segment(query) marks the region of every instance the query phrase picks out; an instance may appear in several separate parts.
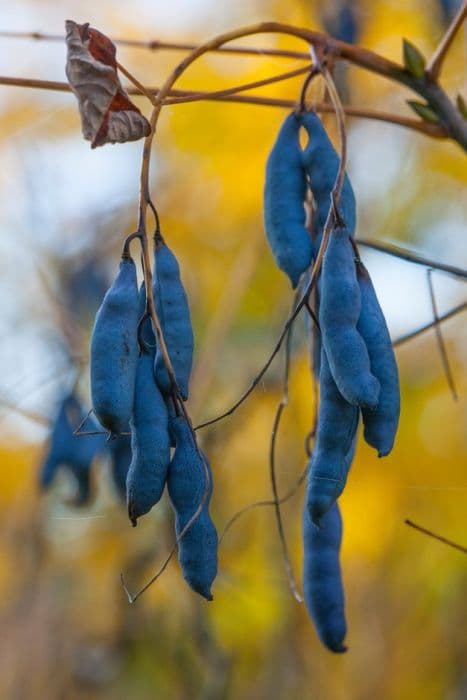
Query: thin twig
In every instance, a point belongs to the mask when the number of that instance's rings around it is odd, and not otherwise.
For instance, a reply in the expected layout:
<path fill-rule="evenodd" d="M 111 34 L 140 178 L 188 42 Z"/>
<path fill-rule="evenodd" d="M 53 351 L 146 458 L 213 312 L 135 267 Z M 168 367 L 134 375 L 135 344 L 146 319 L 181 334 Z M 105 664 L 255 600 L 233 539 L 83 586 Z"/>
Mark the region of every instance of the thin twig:
<path fill-rule="evenodd" d="M 222 96 L 216 96 L 216 91 L 193 91 L 174 89 L 169 91 L 169 97 L 164 100 L 164 104 L 183 104 L 198 101 L 215 101 L 290 109 L 295 107 L 297 101 L 287 99 L 235 94 L 230 89 L 230 94 Z M 447 131 L 440 125 L 376 110 L 345 106 L 344 109 L 346 116 L 380 121 L 413 130 L 432 138 L 444 139 L 448 137 Z M 0 85 L 63 92 L 71 92 L 70 86 L 65 82 L 3 76 L 0 76 Z M 318 113 L 326 113 L 333 112 L 332 106 L 324 103 L 319 103 L 313 106 Z M 141 89 L 129 86 L 124 88 L 129 95 L 141 96 Z M 155 87 L 145 87 L 145 91 L 152 96 L 157 96 L 161 88 Z M 183 98 L 173 102 L 172 97 Z M 277 82 L 277 77 L 269 81 Z M 240 85 L 236 89 L 240 90 Z"/>
<path fill-rule="evenodd" d="M 401 336 L 393 341 L 392 345 L 395 347 L 402 345 L 416 337 L 433 328 L 438 324 L 443 322 L 461 313 L 467 309 L 467 301 L 460 304 L 444 314 L 444 315 L 438 317 L 437 321 L 430 322 L 415 330 Z"/>
<path fill-rule="evenodd" d="M 3 409 L 7 409 L 14 412 L 23 417 L 33 422 L 35 422 L 46 427 L 50 427 L 51 423 L 50 419 L 42 414 L 36 411 L 34 411 L 17 406 L 14 401 L 12 401 L 2 396 L 0 399 L 0 407 Z"/>
<path fill-rule="evenodd" d="M 465 554 L 467 554 L 467 548 L 440 535 L 419 525 L 408 519 L 405 519 L 405 524 L 419 531 L 452 547 Z"/>
<path fill-rule="evenodd" d="M 217 361 L 222 353 L 222 348 L 228 332 L 237 313 L 245 292 L 257 267 L 260 254 L 262 250 L 262 239 L 256 237 L 242 246 L 229 272 L 221 295 L 218 300 L 216 307 L 211 314 L 202 339 L 202 350 L 199 354 L 191 376 L 191 398 L 190 405 L 192 413 L 196 415 L 205 403 L 217 366 Z"/>
<path fill-rule="evenodd" d="M 271 436 L 270 446 L 269 463 L 270 481 L 274 499 L 275 514 L 285 567 L 290 589 L 297 602 L 302 603 L 303 599 L 298 590 L 288 550 L 280 506 L 276 475 L 276 446 L 278 433 L 281 419 L 284 409 L 288 405 L 290 365 L 292 336 L 292 326 L 288 330 L 285 342 L 284 364 L 283 387 L 283 392 L 275 414 Z M 294 300 L 292 312 L 298 301 L 298 291 Z"/>
<path fill-rule="evenodd" d="M 463 279 L 467 279 L 467 270 L 455 266 L 442 263 L 424 257 L 418 254 L 396 245 L 385 243 L 370 239 L 364 238 L 357 238 L 357 244 L 405 260 L 409 262 L 431 268 L 451 275 Z"/>
<path fill-rule="evenodd" d="M 310 71 L 311 66 L 305 66 L 267 78 L 209 93 L 209 97 L 214 100 L 230 96 L 237 93 L 266 86 L 270 84 L 287 80 L 304 74 Z M 169 97 L 164 100 L 164 105 L 183 104 L 194 102 L 206 99 L 206 91 L 201 91 L 197 93 L 193 92 L 191 95 L 175 97 Z"/>
<path fill-rule="evenodd" d="M 439 318 L 436 300 L 432 278 L 432 269 L 427 269 L 427 279 L 433 315 L 435 324 L 434 326 L 439 350 L 446 379 L 454 401 L 458 401 L 458 397 L 453 376 L 448 357 L 447 351 L 439 322 Z"/>
<path fill-rule="evenodd" d="M 257 56 L 268 56 L 280 58 L 286 58 L 308 60 L 309 57 L 307 53 L 298 51 L 253 47 L 242 47 L 240 46 L 226 47 L 221 46 L 216 48 L 211 49 L 211 52 L 225 54 Z M 147 49 L 153 51 L 160 50 L 191 51 L 195 49 L 197 45 L 188 43 L 172 42 L 157 40 L 140 40 L 121 38 L 110 38 L 114 44 L 127 47 Z M 0 38 L 21 39 L 27 39 L 43 41 L 64 41 L 64 35 L 38 32 L 26 32 L 0 31 Z"/>
<path fill-rule="evenodd" d="M 322 73 L 328 87 L 330 96 L 336 113 L 340 142 L 341 157 L 336 178 L 331 194 L 331 202 L 324 228 L 320 246 L 311 270 L 309 281 L 303 294 L 295 309 L 288 319 L 273 350 L 265 364 L 243 395 L 226 411 L 217 417 L 196 426 L 195 431 L 217 422 L 230 415 L 248 398 L 268 369 L 279 350 L 291 326 L 306 303 L 316 283 L 321 267 L 322 262 L 329 238 L 335 226 L 336 213 L 344 181 L 346 164 L 347 146 L 343 108 L 332 78 L 323 66 Z"/>
<path fill-rule="evenodd" d="M 451 45 L 456 35 L 467 16 L 467 0 L 464 0 L 464 2 L 453 19 L 436 50 L 430 59 L 427 66 L 426 71 L 431 80 L 436 81 L 441 71 L 444 60 Z"/>
<path fill-rule="evenodd" d="M 129 603 L 132 604 L 136 601 L 138 597 L 144 593 L 158 578 L 162 575 L 176 551 L 176 548 L 173 548 L 160 568 L 154 577 L 152 577 L 150 581 L 141 588 L 136 594 L 132 595 L 127 586 L 125 582 L 124 574 L 122 573 L 120 574 L 120 578 L 123 589 L 127 597 Z"/>
<path fill-rule="evenodd" d="M 149 90 L 134 77 L 121 63 L 117 62 L 117 67 L 120 72 L 134 85 L 136 90 L 141 94 L 145 96 L 153 105 L 155 101 L 155 98 L 151 91 Z"/>
<path fill-rule="evenodd" d="M 238 511 L 229 519 L 225 525 L 219 540 L 219 544 L 223 541 L 224 537 L 238 519 L 248 512 L 258 507 L 269 507 L 276 506 L 276 502 L 281 505 L 286 502 L 296 494 L 299 488 L 305 480 L 308 472 L 308 465 L 306 465 L 303 471 L 295 483 L 284 496 L 276 500 L 266 500 L 258 501 L 249 504 Z"/>

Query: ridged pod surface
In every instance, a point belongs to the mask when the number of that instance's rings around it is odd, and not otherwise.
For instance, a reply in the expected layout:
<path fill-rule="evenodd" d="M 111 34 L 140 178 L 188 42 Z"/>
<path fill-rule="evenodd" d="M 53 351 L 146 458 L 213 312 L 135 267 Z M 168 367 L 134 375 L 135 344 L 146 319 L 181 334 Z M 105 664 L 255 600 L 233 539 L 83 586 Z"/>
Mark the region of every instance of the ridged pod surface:
<path fill-rule="evenodd" d="M 154 292 L 155 302 L 168 352 L 183 400 L 187 400 L 189 393 L 189 381 L 192 367 L 194 343 L 188 299 L 181 279 L 179 265 L 175 256 L 168 246 L 160 238 L 156 241 L 155 258 L 155 275 Z M 170 382 L 159 347 L 156 353 L 155 368 L 156 380 L 161 391 L 166 395 L 170 394 L 171 388 Z"/>
<path fill-rule="evenodd" d="M 340 653 L 347 651 L 344 643 L 346 628 L 343 585 L 339 559 L 339 554 L 342 537 L 342 521 L 338 505 L 336 502 L 322 519 L 320 528 L 313 524 L 305 508 L 303 518 L 304 564 L 303 577 L 304 597 L 306 606 L 316 628 L 319 637 L 323 644 L 333 652 Z"/>
<path fill-rule="evenodd" d="M 130 256 L 123 256 L 117 277 L 106 294 L 97 314 L 91 339 L 90 359 L 91 392 L 94 411 L 101 424 L 111 432 L 117 434 L 128 430 L 128 423 L 132 413 L 138 351 L 136 337 L 139 304 L 136 271 L 135 265 Z"/>
<path fill-rule="evenodd" d="M 103 438 L 98 435 L 74 435 L 74 431 L 85 416 L 81 404 L 73 393 L 66 396 L 62 401 L 52 428 L 48 450 L 41 467 L 39 478 L 41 488 L 46 490 L 52 483 L 59 468 L 64 468 L 71 472 L 77 484 L 77 495 L 73 502 L 76 505 L 82 505 L 88 501 L 90 493 L 90 470 L 94 459 L 103 446 Z M 86 430 L 90 431 L 98 427 L 92 420 L 88 418 Z"/>
<path fill-rule="evenodd" d="M 377 379 L 372 375 L 368 351 L 364 341 L 357 329 L 361 308 L 360 288 L 357 279 L 353 249 L 348 235 L 344 229 L 336 229 L 330 236 L 323 263 L 320 285 L 320 304 L 319 317 L 323 343 L 332 374 L 340 392 L 349 403 L 367 408 L 373 408 L 377 405 L 380 387 Z"/>
<path fill-rule="evenodd" d="M 306 499 L 306 505 L 313 523 L 319 524 L 323 517 L 343 491 L 354 455 L 359 415 L 359 409 L 347 402 L 340 393 L 333 378 L 324 349 L 322 348 L 320 374 L 320 397 L 316 440 L 310 462 Z"/>
<path fill-rule="evenodd" d="M 165 486 L 170 458 L 170 446 L 168 428 L 168 414 L 166 404 L 154 378 L 154 357 L 152 353 L 143 352 L 138 358 L 133 416 L 130 421 L 132 458 L 127 477 L 127 503 L 129 517 L 133 525 L 137 524 L 137 519 L 148 512 L 160 500 Z"/>
<path fill-rule="evenodd" d="M 307 187 L 299 139 L 300 119 L 294 114 L 290 114 L 285 120 L 267 161 L 264 194 L 264 211 L 266 232 L 277 266 L 289 276 L 293 289 L 297 286 L 300 276 L 310 266 L 312 259 L 312 246 L 311 235 L 305 226 L 305 216 L 304 201 Z"/>
<path fill-rule="evenodd" d="M 398 426 L 400 411 L 400 393 L 398 371 L 397 365 L 388 329 L 369 274 L 363 264 L 359 263 L 357 270 L 358 280 L 361 296 L 361 309 L 357 328 L 364 340 L 369 354 L 372 374 L 378 379 L 381 387 L 378 404 L 374 410 L 362 409 L 364 428 L 364 435 L 366 442 L 376 449 L 380 457 L 387 455 L 392 450 Z"/>
<path fill-rule="evenodd" d="M 193 442 L 189 426 L 182 416 L 170 418 L 170 428 L 176 443 L 176 449 L 169 469 L 168 480 L 168 491 L 176 516 L 176 532 L 178 537 L 198 508 L 208 487 L 208 493 L 198 517 L 194 521 L 179 542 L 179 560 L 183 575 L 190 587 L 208 600 L 212 600 L 211 587 L 217 573 L 217 555 L 218 539 L 216 530 L 209 513 L 209 504 L 212 492 L 212 474 L 206 458 L 202 459 Z M 206 472 L 204 463 L 209 473 L 209 485 L 206 484 Z"/>
<path fill-rule="evenodd" d="M 323 229 L 331 203 L 331 194 L 339 167 L 339 157 L 334 148 L 319 117 L 314 112 L 305 112 L 300 117 L 301 123 L 307 131 L 309 141 L 302 154 L 302 162 L 309 179 L 309 185 L 314 197 L 316 208 L 313 219 L 313 223 L 315 238 L 315 250 L 319 246 Z M 346 230 L 349 235 L 353 235 L 356 225 L 356 204 L 353 190 L 349 179 L 346 174 L 338 206 L 338 210 L 345 224 Z"/>

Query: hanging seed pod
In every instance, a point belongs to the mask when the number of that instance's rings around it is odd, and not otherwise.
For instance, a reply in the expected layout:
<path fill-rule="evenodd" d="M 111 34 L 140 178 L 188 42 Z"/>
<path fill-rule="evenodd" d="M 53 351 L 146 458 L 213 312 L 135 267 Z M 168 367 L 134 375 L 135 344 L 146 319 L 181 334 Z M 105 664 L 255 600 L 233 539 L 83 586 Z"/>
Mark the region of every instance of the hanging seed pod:
<path fill-rule="evenodd" d="M 61 467 L 72 473 L 78 489 L 76 498 L 72 500 L 72 505 L 83 505 L 89 500 L 90 492 L 90 472 L 93 461 L 103 446 L 103 438 L 98 435 L 74 435 L 74 431 L 85 417 L 81 405 L 75 395 L 72 393 L 65 396 L 62 401 L 52 428 L 48 451 L 40 468 L 39 482 L 42 489 L 48 489 L 54 481 L 57 472 Z M 92 430 L 94 426 L 92 419 L 88 419 L 88 430 Z"/>
<path fill-rule="evenodd" d="M 133 415 L 130 421 L 132 458 L 127 477 L 127 495 L 128 515 L 134 527 L 137 523 L 137 519 L 148 512 L 160 500 L 165 486 L 170 458 L 170 446 L 168 428 L 168 416 L 166 404 L 157 386 L 154 375 L 154 355 L 144 351 L 139 358 L 137 364 L 135 395 Z"/>
<path fill-rule="evenodd" d="M 132 412 L 138 351 L 136 338 L 137 332 L 139 300 L 135 265 L 131 257 L 125 253 L 121 259 L 119 272 L 114 282 L 106 294 L 97 314 L 91 340 L 90 359 L 91 392 L 94 411 L 101 424 L 110 431 L 116 434 L 127 431 Z"/>
<path fill-rule="evenodd" d="M 290 114 L 284 122 L 267 161 L 264 194 L 264 211 L 266 232 L 277 266 L 288 275 L 294 289 L 297 285 L 300 277 L 312 262 L 312 243 L 310 234 L 305 225 L 305 215 L 304 202 L 306 191 L 306 178 L 302 162 L 302 153 L 299 142 L 300 119 L 294 114 Z"/>
<path fill-rule="evenodd" d="M 313 621 L 320 639 L 327 648 L 336 653 L 341 653 L 347 651 L 344 642 L 346 631 L 346 625 L 344 603 L 344 593 L 339 558 L 339 553 L 342 537 L 342 521 L 338 505 L 335 502 L 323 518 L 319 527 L 313 524 L 305 507 L 303 518 L 304 567 L 303 578 L 304 596 L 307 609 Z"/>
<path fill-rule="evenodd" d="M 343 491 L 354 455 L 359 415 L 359 409 L 345 400 L 339 391 L 331 373 L 325 350 L 322 348 L 320 375 L 320 398 L 316 439 L 310 463 L 306 501 L 312 523 L 319 524 L 322 518 Z"/>
<path fill-rule="evenodd" d="M 315 238 L 314 246 L 316 251 L 321 243 L 322 232 L 332 202 L 331 195 L 335 182 L 339 166 L 339 158 L 319 118 L 315 113 L 307 112 L 300 115 L 300 121 L 306 130 L 309 138 L 308 143 L 302 154 L 302 163 L 309 180 L 309 186 L 313 194 L 316 206 L 316 210 L 313 219 Z M 349 179 L 346 174 L 338 207 L 339 213 L 345 225 L 345 228 L 349 235 L 353 235 L 356 227 L 356 205 L 354 193 Z"/>
<path fill-rule="evenodd" d="M 159 235 L 155 242 L 155 276 L 154 293 L 155 301 L 162 328 L 164 338 L 180 392 L 183 400 L 187 400 L 189 393 L 189 381 L 192 367 L 194 342 L 188 300 L 180 275 L 179 265 L 175 256 Z M 172 389 L 160 348 L 156 351 L 155 370 L 157 384 L 164 395 L 168 396 Z"/>
<path fill-rule="evenodd" d="M 189 426 L 182 416 L 170 418 L 170 429 L 176 443 L 176 449 L 169 469 L 168 480 L 168 491 L 176 516 L 176 532 L 178 538 L 196 512 L 204 496 L 205 500 L 198 516 L 179 541 L 179 560 L 184 578 L 193 590 L 208 600 L 212 600 L 211 587 L 217 573 L 217 552 L 218 542 L 217 533 L 209 513 L 209 504 L 212 492 L 212 475 L 206 457 L 201 455 L 195 446 Z M 206 471 L 203 464 L 203 457 L 209 476 L 209 483 L 206 485 Z"/>
<path fill-rule="evenodd" d="M 360 262 L 357 267 L 358 280 L 361 296 L 361 309 L 357 328 L 364 340 L 369 354 L 372 374 L 379 380 L 381 388 L 377 407 L 372 410 L 366 408 L 362 409 L 364 428 L 364 435 L 366 442 L 376 449 L 380 457 L 387 455 L 392 450 L 398 426 L 400 411 L 400 391 L 397 365 L 388 329 L 369 274 L 364 265 Z"/>
<path fill-rule="evenodd" d="M 320 288 L 320 308 L 319 315 L 322 338 L 330 368 L 335 381 L 340 392 L 349 403 L 367 408 L 376 408 L 380 389 L 378 380 L 372 375 L 367 347 L 357 328 L 361 307 L 360 289 L 358 284 L 353 249 L 347 233 L 341 229 L 336 229 L 331 236 L 324 257 Z"/>

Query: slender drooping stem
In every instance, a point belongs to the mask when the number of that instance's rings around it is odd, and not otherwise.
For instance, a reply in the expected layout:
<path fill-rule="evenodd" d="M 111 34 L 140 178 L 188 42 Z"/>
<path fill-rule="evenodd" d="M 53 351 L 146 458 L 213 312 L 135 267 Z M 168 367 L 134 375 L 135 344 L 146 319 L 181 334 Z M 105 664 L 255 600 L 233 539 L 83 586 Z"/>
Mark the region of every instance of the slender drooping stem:
<path fill-rule="evenodd" d="M 439 321 L 439 317 L 435 294 L 432 277 L 432 269 L 427 269 L 427 279 L 431 304 L 432 308 L 434 323 L 435 323 L 434 328 L 442 363 L 443 368 L 446 378 L 449 387 L 454 401 L 457 401 L 458 397 L 456 389 L 452 370 L 450 364 L 446 346 L 445 345 Z"/>
<path fill-rule="evenodd" d="M 405 519 L 405 524 L 417 530 L 454 548 L 460 551 L 465 554 L 467 554 L 467 548 L 432 531 L 415 523 L 409 519 Z"/>
<path fill-rule="evenodd" d="M 433 328 L 438 324 L 443 322 L 463 312 L 467 309 L 467 301 L 458 305 L 449 311 L 442 315 L 436 320 L 428 323 L 415 330 L 401 336 L 392 342 L 393 347 L 397 347 L 408 342 L 429 330 Z"/>
<path fill-rule="evenodd" d="M 292 333 L 293 327 L 291 326 L 288 330 L 285 342 L 283 386 L 282 395 L 277 407 L 273 423 L 270 443 L 269 464 L 270 480 L 274 501 L 274 506 L 277 526 L 285 567 L 290 589 L 297 602 L 302 603 L 303 599 L 299 591 L 294 575 L 291 561 L 288 549 L 282 517 L 277 481 L 276 470 L 276 448 L 277 440 L 281 419 L 284 411 L 288 404 L 289 398 L 289 381 L 292 341 Z M 292 311 L 298 301 L 299 290 L 293 304 Z"/>
<path fill-rule="evenodd" d="M 427 74 L 432 81 L 436 81 L 441 71 L 444 60 L 451 45 L 457 33 L 465 20 L 467 16 L 467 0 L 464 0 L 458 11 L 444 35 L 436 50 L 430 59 L 427 66 L 426 71 Z"/>
<path fill-rule="evenodd" d="M 467 271 L 466 269 L 432 260 L 418 254 L 396 245 L 365 238 L 358 237 L 357 240 L 358 245 L 372 249 L 425 267 L 434 269 L 448 274 L 460 279 L 467 279 Z"/>

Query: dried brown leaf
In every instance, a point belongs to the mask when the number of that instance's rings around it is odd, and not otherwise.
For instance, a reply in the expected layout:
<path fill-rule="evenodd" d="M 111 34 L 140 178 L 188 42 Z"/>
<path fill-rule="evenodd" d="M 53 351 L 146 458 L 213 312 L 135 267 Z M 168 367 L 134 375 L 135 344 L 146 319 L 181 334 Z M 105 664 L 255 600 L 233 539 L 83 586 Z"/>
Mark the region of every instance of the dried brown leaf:
<path fill-rule="evenodd" d="M 80 25 L 70 20 L 66 20 L 66 41 L 68 50 L 66 68 L 66 74 L 71 87 L 78 100 L 84 138 L 91 142 L 92 148 L 109 143 L 121 143 L 137 140 L 148 135 L 150 131 L 149 123 L 136 106 L 132 103 L 120 82 L 117 71 L 116 48 L 110 39 L 100 32 L 86 24 Z"/>

